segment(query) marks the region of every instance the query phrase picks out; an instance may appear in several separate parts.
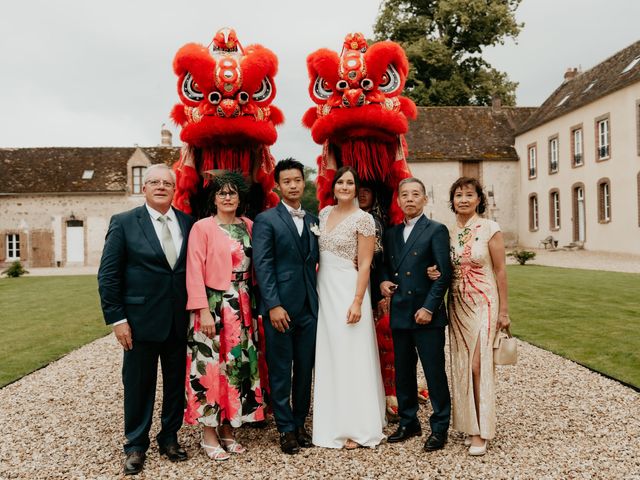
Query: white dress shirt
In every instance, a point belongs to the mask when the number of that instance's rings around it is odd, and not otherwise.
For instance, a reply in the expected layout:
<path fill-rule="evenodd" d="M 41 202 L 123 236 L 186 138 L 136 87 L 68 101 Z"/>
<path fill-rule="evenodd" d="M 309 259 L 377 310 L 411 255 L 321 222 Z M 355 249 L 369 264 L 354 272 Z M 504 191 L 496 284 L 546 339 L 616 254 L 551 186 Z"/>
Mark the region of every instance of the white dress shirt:
<path fill-rule="evenodd" d="M 304 219 L 292 215 L 292 219 L 296 227 L 299 234 L 300 235 L 302 235 L 303 230 L 304 226 Z M 282 201 L 283 205 L 284 205 L 288 212 L 296 211 L 299 212 L 303 212 L 303 210 L 301 206 L 297 209 L 295 209 L 288 205 L 286 202 Z"/>
<path fill-rule="evenodd" d="M 425 214 L 421 214 L 409 220 L 405 219 L 404 224 L 403 237 L 405 242 L 405 244 L 408 239 L 415 225 L 418 221 Z"/>
<path fill-rule="evenodd" d="M 183 236 L 174 210 L 170 207 L 168 211 L 165 215 L 168 219 L 167 224 L 170 231 L 177 255 L 180 255 L 183 240 Z M 162 249 L 164 250 L 162 239 L 162 223 L 158 219 L 162 214 L 148 205 L 149 204 L 144 204 L 151 218 L 153 227 Z M 127 322 L 126 318 L 113 323 L 111 327 Z"/>

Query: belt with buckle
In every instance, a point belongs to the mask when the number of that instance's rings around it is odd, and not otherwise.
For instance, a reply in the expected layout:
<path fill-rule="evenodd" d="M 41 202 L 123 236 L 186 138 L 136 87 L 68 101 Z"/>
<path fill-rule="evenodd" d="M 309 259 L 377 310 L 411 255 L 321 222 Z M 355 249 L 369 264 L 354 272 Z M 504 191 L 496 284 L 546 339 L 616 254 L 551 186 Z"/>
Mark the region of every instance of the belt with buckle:
<path fill-rule="evenodd" d="M 231 281 L 245 281 L 251 278 L 251 272 L 249 271 L 243 271 L 241 272 L 232 272 L 231 277 Z"/>

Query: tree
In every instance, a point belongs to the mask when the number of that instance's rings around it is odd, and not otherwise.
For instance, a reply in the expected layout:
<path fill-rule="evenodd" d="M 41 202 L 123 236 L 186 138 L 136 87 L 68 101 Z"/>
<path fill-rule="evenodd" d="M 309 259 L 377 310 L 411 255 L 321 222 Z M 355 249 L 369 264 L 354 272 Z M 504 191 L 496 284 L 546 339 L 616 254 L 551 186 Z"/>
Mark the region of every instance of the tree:
<path fill-rule="evenodd" d="M 316 188 L 315 177 L 317 173 L 317 169 L 310 167 L 304 167 L 305 181 L 305 189 L 301 201 L 302 207 L 304 210 L 317 215 L 318 213 L 319 202 L 316 193 L 317 189 Z"/>
<path fill-rule="evenodd" d="M 506 38 L 516 38 L 524 24 L 516 22 L 515 12 L 522 0 L 383 0 L 374 30 L 377 40 L 392 39 L 404 47 L 411 65 L 405 92 L 419 105 L 490 105 L 493 97 L 498 95 L 504 105 L 514 105 L 516 82 L 509 81 L 507 74 L 496 70 L 481 56 L 484 47 L 503 44 Z"/>

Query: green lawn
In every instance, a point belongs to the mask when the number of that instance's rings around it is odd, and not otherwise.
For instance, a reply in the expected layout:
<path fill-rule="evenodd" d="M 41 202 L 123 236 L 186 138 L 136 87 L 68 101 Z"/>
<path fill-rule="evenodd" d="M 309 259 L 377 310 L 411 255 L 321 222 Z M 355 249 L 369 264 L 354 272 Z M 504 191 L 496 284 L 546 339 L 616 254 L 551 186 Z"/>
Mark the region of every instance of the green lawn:
<path fill-rule="evenodd" d="M 640 386 L 640 302 L 638 298 L 640 290 L 640 274 L 630 274 L 524 265 L 509 265 L 508 269 L 510 292 L 510 312 L 513 323 L 513 333 L 524 340 L 593 368 L 635 386 Z M 100 312 L 96 278 L 92 276 L 72 276 L 68 277 L 24 277 L 16 279 L 0 278 L 0 387 L 62 356 L 72 350 L 110 332 L 109 328 L 105 326 Z"/>
<path fill-rule="evenodd" d="M 510 312 L 513 324 L 512 333 L 522 339 L 640 388 L 640 274 L 619 273 L 526 265 L 508 265 Z"/>
<path fill-rule="evenodd" d="M 110 329 L 105 326 L 100 309 L 97 291 L 96 276 L 36 277 L 26 277 L 17 278 L 0 278 L 0 387 L 57 359 L 72 350 L 108 333 Z"/>

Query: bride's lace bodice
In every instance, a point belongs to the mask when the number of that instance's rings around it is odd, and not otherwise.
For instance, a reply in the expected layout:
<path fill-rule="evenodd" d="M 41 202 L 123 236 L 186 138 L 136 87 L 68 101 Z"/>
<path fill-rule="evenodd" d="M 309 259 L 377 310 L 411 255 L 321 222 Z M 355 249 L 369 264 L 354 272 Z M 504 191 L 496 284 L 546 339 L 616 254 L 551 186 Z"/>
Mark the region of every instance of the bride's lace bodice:
<path fill-rule="evenodd" d="M 373 218 L 370 214 L 359 209 L 334 226 L 333 230 L 327 232 L 326 227 L 327 219 L 333 207 L 334 206 L 327 206 L 319 212 L 319 226 L 320 232 L 319 243 L 320 251 L 329 251 L 336 255 L 352 261 L 356 260 L 357 254 L 358 240 L 358 232 L 364 236 L 375 236 L 375 222 Z"/>

